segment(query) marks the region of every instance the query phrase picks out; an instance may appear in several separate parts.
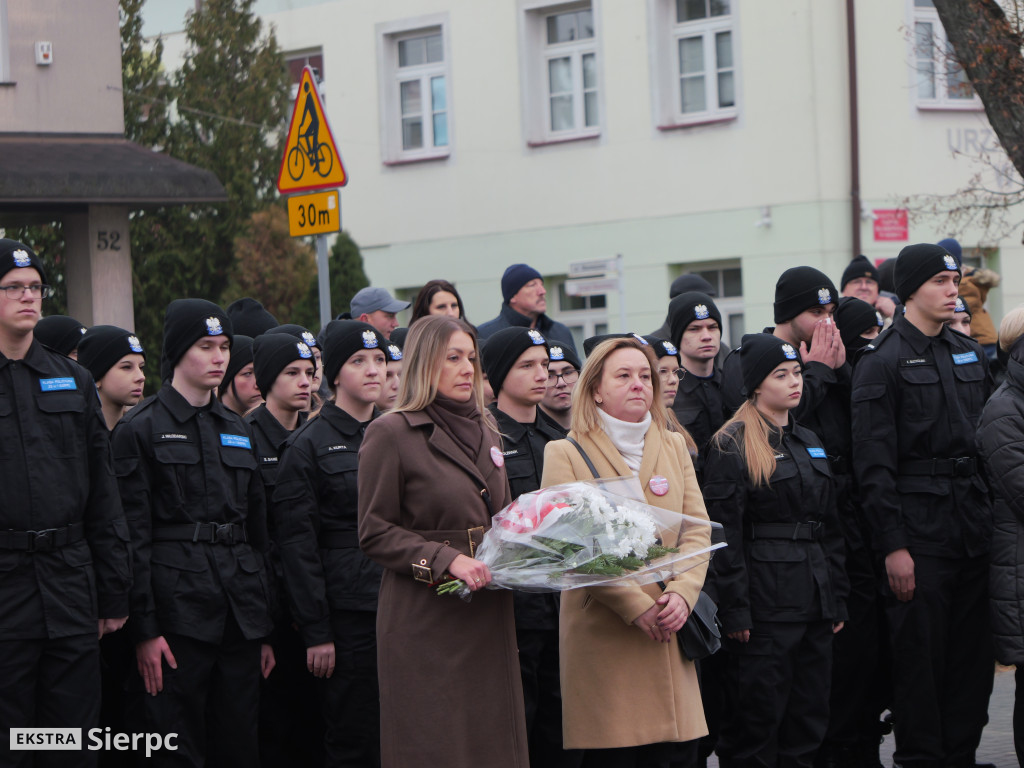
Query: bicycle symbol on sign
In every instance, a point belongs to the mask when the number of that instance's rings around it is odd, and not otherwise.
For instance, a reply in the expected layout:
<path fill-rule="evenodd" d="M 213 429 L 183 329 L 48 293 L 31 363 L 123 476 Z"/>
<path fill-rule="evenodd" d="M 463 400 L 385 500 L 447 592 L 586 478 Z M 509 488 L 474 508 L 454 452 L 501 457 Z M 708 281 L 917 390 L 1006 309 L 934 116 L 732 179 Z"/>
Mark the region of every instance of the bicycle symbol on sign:
<path fill-rule="evenodd" d="M 319 121 L 314 104 L 314 97 L 310 92 L 309 83 L 304 83 L 306 97 L 297 145 L 289 151 L 287 161 L 288 172 L 293 181 L 298 181 L 304 176 L 307 160 L 314 172 L 323 178 L 327 178 L 333 167 L 333 154 L 329 145 L 318 142 Z M 301 127 L 306 123 L 306 129 Z"/>

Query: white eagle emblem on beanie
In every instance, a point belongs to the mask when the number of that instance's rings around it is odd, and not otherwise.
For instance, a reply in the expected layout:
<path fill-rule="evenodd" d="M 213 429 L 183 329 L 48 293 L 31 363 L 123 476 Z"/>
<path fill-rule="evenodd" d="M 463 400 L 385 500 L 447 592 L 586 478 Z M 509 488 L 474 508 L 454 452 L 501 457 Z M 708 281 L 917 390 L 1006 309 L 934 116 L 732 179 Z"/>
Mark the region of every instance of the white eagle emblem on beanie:
<path fill-rule="evenodd" d="M 796 351 L 789 343 L 781 345 L 781 349 L 783 353 L 786 358 L 791 360 L 796 359 L 797 355 Z"/>
<path fill-rule="evenodd" d="M 828 304 L 832 302 L 831 294 L 829 288 L 823 287 L 818 290 L 818 302 L 823 305 Z"/>
<path fill-rule="evenodd" d="M 565 357 L 563 349 L 559 346 L 553 346 L 549 348 L 549 360 L 564 360 Z"/>
<path fill-rule="evenodd" d="M 396 344 L 392 344 L 388 346 L 388 352 L 390 357 L 392 361 L 401 361 L 403 357 L 402 351 Z"/>
<path fill-rule="evenodd" d="M 205 321 L 208 335 L 214 336 L 222 334 L 223 332 L 221 321 L 218 318 L 210 316 Z"/>
<path fill-rule="evenodd" d="M 633 332 L 632 336 L 638 340 L 642 345 L 649 346 L 649 344 L 647 340 L 643 338 L 640 334 Z"/>
<path fill-rule="evenodd" d="M 12 252 L 12 255 L 16 267 L 28 267 L 32 264 L 28 252 L 23 249 L 17 249 Z"/>
<path fill-rule="evenodd" d="M 379 345 L 376 334 L 372 331 L 368 330 L 362 333 L 363 346 L 368 349 L 377 348 L 379 347 Z"/>
<path fill-rule="evenodd" d="M 953 256 L 947 253 L 948 254 L 944 254 L 943 258 L 945 266 L 948 270 L 956 271 L 960 270 Z"/>
<path fill-rule="evenodd" d="M 696 319 L 705 319 L 709 317 L 709 311 L 707 306 L 703 304 L 699 304 L 694 307 L 694 314 Z"/>
<path fill-rule="evenodd" d="M 540 345 L 545 343 L 545 340 L 542 334 L 540 334 L 536 329 L 532 329 L 528 331 L 528 335 L 534 345 Z"/>
<path fill-rule="evenodd" d="M 308 359 L 312 357 L 312 353 L 308 345 L 301 341 L 296 344 L 298 352 L 299 356 L 304 359 Z"/>
<path fill-rule="evenodd" d="M 316 346 L 317 342 L 315 336 L 311 332 L 307 331 L 303 331 L 301 335 L 303 342 L 310 347 Z"/>
<path fill-rule="evenodd" d="M 678 351 L 676 347 L 669 341 L 664 341 L 663 345 L 665 352 L 669 355 L 677 355 Z"/>
<path fill-rule="evenodd" d="M 962 298 L 957 297 L 956 301 L 955 312 L 960 313 L 966 312 L 966 307 Z"/>
<path fill-rule="evenodd" d="M 138 353 L 142 353 L 143 349 L 139 340 L 136 336 L 132 335 L 127 337 L 127 342 L 132 352 Z"/>

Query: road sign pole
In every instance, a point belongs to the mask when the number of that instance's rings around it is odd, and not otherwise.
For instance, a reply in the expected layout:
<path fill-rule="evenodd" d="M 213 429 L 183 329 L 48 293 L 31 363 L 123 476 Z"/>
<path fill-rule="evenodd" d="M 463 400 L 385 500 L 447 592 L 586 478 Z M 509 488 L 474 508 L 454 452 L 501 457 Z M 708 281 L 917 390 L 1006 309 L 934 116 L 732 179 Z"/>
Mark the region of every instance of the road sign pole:
<path fill-rule="evenodd" d="M 320 324 L 322 330 L 332 318 L 330 298 L 330 286 L 327 241 L 326 234 L 321 234 L 316 236 L 320 316 Z"/>
<path fill-rule="evenodd" d="M 624 271 L 624 260 L 622 255 L 618 254 L 615 259 L 618 282 L 618 298 L 620 318 L 620 326 L 621 332 L 627 332 L 627 318 L 625 300 Z"/>

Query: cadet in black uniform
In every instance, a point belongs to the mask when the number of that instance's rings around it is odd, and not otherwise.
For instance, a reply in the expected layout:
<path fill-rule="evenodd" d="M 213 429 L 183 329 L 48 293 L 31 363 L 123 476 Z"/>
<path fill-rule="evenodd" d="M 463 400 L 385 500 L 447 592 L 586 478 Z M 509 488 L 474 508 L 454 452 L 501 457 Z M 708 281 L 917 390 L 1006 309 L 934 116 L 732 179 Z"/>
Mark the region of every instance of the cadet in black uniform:
<path fill-rule="evenodd" d="M 221 308 L 200 298 L 171 301 L 165 316 L 162 369 L 173 372 L 158 393 L 130 411 L 112 433 L 115 465 L 135 552 L 135 580 L 129 629 L 135 642 L 138 672 L 133 685 L 138 732 L 179 733 L 177 752 L 159 753 L 153 762 L 250 766 L 258 763 L 257 727 L 260 672 L 268 675 L 274 663 L 271 647 L 260 643 L 271 631 L 269 579 L 263 556 L 267 548 L 266 503 L 248 430 L 241 419 L 212 397 L 226 370 L 232 339 L 230 322 Z"/>
<path fill-rule="evenodd" d="M 318 339 L 311 331 L 297 324 L 284 324 L 271 329 L 266 333 L 273 334 L 282 333 L 287 334 L 306 344 L 312 350 L 315 366 L 315 371 L 312 383 L 312 395 L 310 405 L 307 411 L 316 411 L 329 393 L 329 389 L 323 386 L 323 356 Z M 325 397 L 321 397 L 322 391 Z"/>
<path fill-rule="evenodd" d="M 544 448 L 550 441 L 564 438 L 565 432 L 541 414 L 538 406 L 547 391 L 549 355 L 545 339 L 539 331 L 522 327 L 509 327 L 496 332 L 487 341 L 482 353 L 482 364 L 498 400 L 487 407 L 495 417 L 502 440 L 502 453 L 512 497 L 538 490 L 543 469 Z M 516 630 L 523 687 L 531 766 L 579 766 L 583 754 L 576 750 L 567 751 L 562 748 L 561 709 L 558 644 L 558 603 L 555 595 L 514 592 Z"/>
<path fill-rule="evenodd" d="M 100 704 L 99 636 L 120 629 L 128 615 L 131 569 L 127 530 L 110 461 L 110 446 L 91 377 L 86 370 L 34 341 L 33 330 L 39 319 L 42 299 L 51 294 L 40 259 L 25 244 L 0 238 L 0 475 L 3 479 L 3 502 L 0 506 L 0 573 L 0 729 L 27 727 L 96 727 Z M 0 765 L 33 765 L 33 752 L 10 752 L 7 737 L 0 739 Z M 60 765 L 95 766 L 96 752 L 61 753 Z"/>
<path fill-rule="evenodd" d="M 698 480 L 702 479 L 704 455 L 712 437 L 728 418 L 722 399 L 722 373 L 715 366 L 721 343 L 721 313 L 709 295 L 697 292 L 688 292 L 676 296 L 669 304 L 669 319 L 672 341 L 678 349 L 683 372 L 672 408 L 681 425 L 687 430 L 697 445 L 698 453 L 693 461 Z"/>
<path fill-rule="evenodd" d="M 323 764 L 322 744 L 324 731 L 315 682 L 305 669 L 305 648 L 300 635 L 292 628 L 293 620 L 284 603 L 280 588 L 283 577 L 279 555 L 273 542 L 276 538 L 271 526 L 270 564 L 275 576 L 274 629 L 272 643 L 277 664 L 273 673 L 262 682 L 260 702 L 260 757 L 264 766 L 305 765 L 314 766 Z M 280 455 L 289 436 L 306 421 L 313 385 L 315 362 L 312 350 L 300 337 L 273 329 L 255 339 L 253 347 L 255 379 L 265 401 L 245 418 L 253 438 L 255 451 L 267 498 L 271 498 L 276 485 Z"/>
<path fill-rule="evenodd" d="M 376 611 L 382 568 L 364 556 L 357 543 L 357 486 L 358 452 L 366 427 L 377 414 L 375 406 L 386 376 L 385 338 L 369 324 L 351 320 L 329 322 L 324 335 L 325 378 L 329 383 L 334 397 L 288 440 L 280 463 L 272 508 L 273 528 L 284 571 L 284 585 L 292 615 L 302 637 L 307 668 L 317 677 L 328 678 L 323 686 L 326 765 L 372 767 L 380 762 L 379 709 L 376 652 Z"/>
<path fill-rule="evenodd" d="M 217 389 L 218 398 L 224 407 L 242 417 L 259 405 L 262 399 L 256 383 L 253 361 L 253 338 L 239 334 L 233 336 L 231 344 L 231 356 L 227 363 L 223 379 Z"/>
<path fill-rule="evenodd" d="M 376 403 L 378 409 L 382 412 L 389 410 L 397 404 L 403 366 L 403 350 L 401 341 L 395 339 L 393 334 L 385 348 L 387 358 L 385 383 L 381 394 Z"/>
<path fill-rule="evenodd" d="M 976 457 L 975 430 L 991 389 L 987 358 L 978 343 L 944 326 L 955 310 L 960 270 L 955 258 L 939 245 L 917 244 L 902 249 L 895 266 L 896 293 L 907 310 L 862 353 L 854 371 L 852 407 L 854 466 L 876 554 L 885 560 L 883 582 L 894 669 L 893 716 L 896 740 L 894 760 L 902 766 L 972 766 L 986 716 L 994 669 L 988 628 L 987 559 L 992 522 L 990 500 Z"/>
<path fill-rule="evenodd" d="M 717 601 L 724 634 L 726 699 L 717 748 L 722 768 L 737 766 L 811 766 L 827 726 L 833 633 L 841 630 L 845 617 L 846 582 L 843 567 L 843 538 L 837 524 L 835 490 L 826 452 L 813 432 L 794 421 L 791 415 L 802 393 L 802 363 L 794 346 L 769 334 L 745 335 L 739 350 L 746 401 L 715 437 L 705 464 L 704 494 L 710 517 L 724 525 L 728 547 L 715 554 L 705 588 Z"/>
<path fill-rule="evenodd" d="M 87 329 L 84 325 L 74 318 L 63 315 L 50 315 L 39 320 L 34 331 L 35 339 L 53 351 L 77 361 L 79 345 Z"/>
<path fill-rule="evenodd" d="M 555 343 L 549 345 L 548 386 L 545 396 L 539 406 L 541 413 L 554 423 L 566 434 L 569 430 L 571 421 L 572 401 L 572 393 L 578 380 L 581 364 L 575 352 L 571 348 Z"/>

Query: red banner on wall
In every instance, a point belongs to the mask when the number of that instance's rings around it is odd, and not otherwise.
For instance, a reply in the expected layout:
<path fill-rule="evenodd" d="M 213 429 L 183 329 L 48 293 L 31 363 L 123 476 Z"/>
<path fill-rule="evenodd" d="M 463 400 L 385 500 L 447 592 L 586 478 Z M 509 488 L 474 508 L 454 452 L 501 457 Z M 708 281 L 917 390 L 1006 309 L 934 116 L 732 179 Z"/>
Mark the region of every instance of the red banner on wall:
<path fill-rule="evenodd" d="M 908 241 L 908 211 L 904 209 L 876 209 L 872 212 L 875 216 L 873 223 L 874 241 Z"/>

